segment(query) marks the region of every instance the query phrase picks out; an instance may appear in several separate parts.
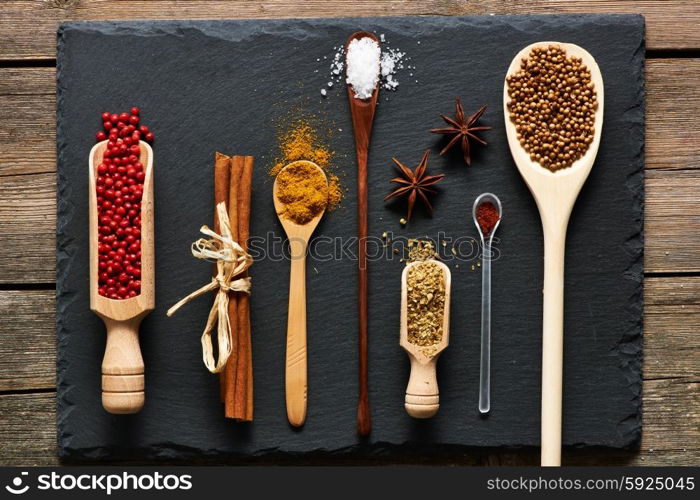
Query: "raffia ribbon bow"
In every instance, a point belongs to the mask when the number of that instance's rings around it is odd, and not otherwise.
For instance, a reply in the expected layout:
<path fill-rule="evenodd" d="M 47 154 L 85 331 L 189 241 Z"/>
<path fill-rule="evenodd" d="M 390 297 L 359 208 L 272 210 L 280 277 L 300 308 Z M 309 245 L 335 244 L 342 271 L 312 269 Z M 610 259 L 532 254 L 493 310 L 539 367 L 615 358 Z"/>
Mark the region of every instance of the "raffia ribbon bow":
<path fill-rule="evenodd" d="M 233 279 L 246 271 L 253 264 L 253 259 L 237 242 L 233 240 L 225 203 L 217 204 L 216 209 L 221 235 L 218 234 L 205 225 L 199 230 L 211 239 L 200 238 L 192 244 L 191 251 L 195 258 L 216 262 L 217 274 L 210 282 L 182 299 L 167 311 L 167 316 L 171 316 L 181 307 L 196 297 L 218 289 L 216 296 L 208 317 L 207 323 L 201 338 L 204 364 L 211 373 L 218 373 L 222 371 L 232 351 L 232 335 L 228 313 L 229 291 L 242 292 L 250 294 L 251 286 L 251 277 Z M 218 359 L 214 360 L 212 340 L 212 334 L 215 323 L 217 327 Z"/>

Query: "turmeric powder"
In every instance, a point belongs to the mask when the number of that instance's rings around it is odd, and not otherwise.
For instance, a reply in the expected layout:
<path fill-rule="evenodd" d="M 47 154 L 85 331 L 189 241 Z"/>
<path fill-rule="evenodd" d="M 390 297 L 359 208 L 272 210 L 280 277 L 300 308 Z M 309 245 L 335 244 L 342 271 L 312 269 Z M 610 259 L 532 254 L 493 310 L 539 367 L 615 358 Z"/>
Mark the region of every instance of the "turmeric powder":
<path fill-rule="evenodd" d="M 290 164 L 277 175 L 276 186 L 276 197 L 282 204 L 280 215 L 300 225 L 308 223 L 327 207 L 329 199 L 329 187 L 325 176 L 313 162 L 301 160 Z"/>
<path fill-rule="evenodd" d="M 287 124 L 278 135 L 280 155 L 276 158 L 269 174 L 274 177 L 289 163 L 304 160 L 312 162 L 319 166 L 326 173 L 327 181 L 327 197 L 326 210 L 333 210 L 338 206 L 343 196 L 342 188 L 338 176 L 331 173 L 331 164 L 335 153 L 320 138 L 312 118 L 304 117 L 296 117 Z M 306 171 L 313 174 L 314 172 Z"/>

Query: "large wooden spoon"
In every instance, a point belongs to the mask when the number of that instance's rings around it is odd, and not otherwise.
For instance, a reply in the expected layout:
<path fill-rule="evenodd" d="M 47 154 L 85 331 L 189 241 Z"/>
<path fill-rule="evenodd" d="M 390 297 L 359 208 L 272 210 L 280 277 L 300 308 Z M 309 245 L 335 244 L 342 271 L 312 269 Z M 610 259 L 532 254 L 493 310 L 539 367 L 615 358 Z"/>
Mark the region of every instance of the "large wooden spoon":
<path fill-rule="evenodd" d="M 326 209 L 319 213 L 310 221 L 301 225 L 283 216 L 285 205 L 278 197 L 278 185 L 276 180 L 273 189 L 274 206 L 290 243 L 291 264 L 289 290 L 285 379 L 286 406 L 288 419 L 292 426 L 301 426 L 305 422 L 307 410 L 307 336 L 306 313 L 306 257 L 308 244 L 313 232 L 319 223 Z M 325 174 L 322 169 L 312 162 L 301 160 L 285 166 L 280 173 L 289 167 L 303 163 L 312 165 L 319 170 L 325 179 Z"/>
<path fill-rule="evenodd" d="M 154 287 L 154 222 L 153 199 L 153 151 L 145 141 L 140 142 L 141 151 L 140 160 L 145 169 L 144 189 L 141 204 L 141 291 L 138 296 L 123 300 L 115 300 L 99 295 L 98 288 L 98 216 L 96 186 L 96 169 L 102 159 L 108 141 L 101 141 L 92 148 L 89 159 L 89 206 L 90 266 L 90 308 L 104 321 L 107 331 L 107 341 L 102 366 L 102 405 L 108 412 L 118 414 L 127 414 L 139 412 L 145 403 L 144 382 L 144 364 L 139 346 L 138 329 L 143 318 L 154 309 L 155 302 Z"/>
<path fill-rule="evenodd" d="M 516 165 L 535 199 L 541 218 L 544 237 L 543 331 L 541 434 L 541 465 L 546 466 L 559 466 L 561 461 L 563 344 L 564 292 L 564 261 L 567 226 L 572 209 L 582 186 L 587 178 L 595 160 L 600 142 L 603 120 L 604 90 L 602 76 L 595 60 L 587 51 L 577 45 L 557 42 L 538 42 L 522 49 L 514 58 L 508 70 L 506 78 L 518 71 L 522 59 L 527 57 L 533 48 L 558 45 L 566 51 L 567 55 L 579 57 L 591 73 L 591 78 L 597 93 L 598 107 L 595 119 L 594 137 L 585 155 L 574 163 L 571 167 L 552 172 L 532 160 L 518 141 L 515 126 L 510 120 L 507 105 L 509 100 L 507 80 L 504 84 L 503 99 L 506 131 L 511 152 Z"/>
<path fill-rule="evenodd" d="M 371 431 L 371 419 L 369 403 L 368 372 L 368 285 L 367 252 L 366 246 L 368 234 L 368 197 L 367 168 L 368 154 L 371 134 L 378 96 L 379 86 L 379 81 L 370 98 L 366 99 L 355 98 L 355 93 L 351 85 L 347 83 L 347 91 L 354 133 L 358 171 L 357 179 L 358 185 L 357 205 L 358 209 L 358 308 L 359 350 L 359 397 L 357 417 L 357 425 L 358 433 L 363 436 L 369 435 Z M 380 42 L 374 34 L 363 31 L 354 32 L 348 39 L 345 47 L 347 55 L 348 47 L 353 40 L 365 38 L 370 38 L 378 43 Z"/>

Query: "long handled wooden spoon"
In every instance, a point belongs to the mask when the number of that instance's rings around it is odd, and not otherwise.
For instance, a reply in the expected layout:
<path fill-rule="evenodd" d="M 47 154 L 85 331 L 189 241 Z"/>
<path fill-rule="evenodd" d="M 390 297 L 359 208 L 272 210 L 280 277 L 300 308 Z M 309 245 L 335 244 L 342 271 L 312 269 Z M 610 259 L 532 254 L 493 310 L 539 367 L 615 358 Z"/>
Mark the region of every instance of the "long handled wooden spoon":
<path fill-rule="evenodd" d="M 141 207 L 141 291 L 138 296 L 123 300 L 114 300 L 98 295 L 98 218 L 96 184 L 96 168 L 100 163 L 108 141 L 102 141 L 92 148 L 89 160 L 89 175 L 90 297 L 90 308 L 104 321 L 107 331 L 107 341 L 102 366 L 102 405 L 108 412 L 118 414 L 136 413 L 143 407 L 145 399 L 144 386 L 144 364 L 139 346 L 138 329 L 143 318 L 154 309 L 155 302 L 154 291 L 154 220 L 153 197 L 153 152 L 148 144 L 141 140 L 140 162 L 145 166 L 145 176 Z"/>
<path fill-rule="evenodd" d="M 514 124 L 510 120 L 507 105 L 509 100 L 507 80 L 504 84 L 503 96 L 506 131 L 511 152 L 516 165 L 535 199 L 541 218 L 544 237 L 543 333 L 541 443 L 541 465 L 546 466 L 558 466 L 561 462 L 562 408 L 564 262 L 566 234 L 569 217 L 580 190 L 588 176 L 596 157 L 601 136 L 603 117 L 604 91 L 602 76 L 595 60 L 587 51 L 576 45 L 557 42 L 540 42 L 525 47 L 514 58 L 508 70 L 506 78 L 518 71 L 522 59 L 527 57 L 533 48 L 559 44 L 570 56 L 579 57 L 591 73 L 591 78 L 597 93 L 598 107 L 594 121 L 595 130 L 593 139 L 586 153 L 570 167 L 552 172 L 532 160 L 519 142 Z"/>
<path fill-rule="evenodd" d="M 284 211 L 284 203 L 278 199 L 278 185 L 276 180 L 273 190 L 274 205 L 280 221 L 287 235 L 290 245 L 291 261 L 287 333 L 285 381 L 286 405 L 288 420 L 294 426 L 301 426 L 305 422 L 307 410 L 307 337 L 306 314 L 306 255 L 309 241 L 313 232 L 319 223 L 326 209 L 324 209 L 308 222 L 301 225 L 281 215 Z M 300 163 L 311 164 L 321 172 L 325 178 L 323 170 L 314 163 L 302 160 L 288 164 L 283 170 Z"/>
<path fill-rule="evenodd" d="M 368 232 L 368 200 L 367 167 L 369 146 L 373 122 L 378 97 L 379 85 L 378 83 L 369 99 L 355 99 L 355 93 L 351 85 L 347 83 L 347 90 L 353 126 L 358 169 L 358 309 L 359 345 L 359 399 L 357 417 L 358 433 L 366 437 L 371 431 L 371 419 L 369 403 L 368 368 L 368 277 L 366 247 Z M 374 34 L 363 31 L 359 31 L 352 34 L 348 39 L 345 47 L 347 52 L 348 47 L 353 40 L 365 38 L 370 38 L 379 44 L 379 40 Z"/>
<path fill-rule="evenodd" d="M 415 418 L 429 418 L 435 415 L 439 408 L 439 391 L 437 382 L 436 369 L 437 360 L 442 351 L 448 346 L 449 340 L 451 274 L 448 267 L 444 263 L 434 260 L 428 260 L 442 268 L 445 282 L 445 290 L 442 337 L 438 343 L 428 346 L 421 346 L 408 340 L 407 279 L 410 268 L 422 262 L 414 262 L 405 267 L 402 274 L 401 299 L 400 345 L 405 349 L 409 356 L 411 364 L 411 371 L 405 397 L 405 408 L 408 414 Z"/>

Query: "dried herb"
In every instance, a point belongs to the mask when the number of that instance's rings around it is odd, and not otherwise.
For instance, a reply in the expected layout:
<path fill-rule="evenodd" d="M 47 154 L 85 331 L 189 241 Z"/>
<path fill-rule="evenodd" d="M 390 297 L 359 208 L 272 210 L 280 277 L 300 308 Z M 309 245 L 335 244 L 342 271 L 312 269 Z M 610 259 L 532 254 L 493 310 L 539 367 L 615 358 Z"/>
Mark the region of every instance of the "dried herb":
<path fill-rule="evenodd" d="M 424 261 L 414 265 L 408 270 L 407 281 L 407 338 L 410 343 L 421 346 L 431 346 L 439 343 L 443 337 L 443 333 L 445 298 L 445 278 L 442 268 L 434 262 Z"/>
<path fill-rule="evenodd" d="M 455 102 L 455 110 L 456 117 L 453 119 L 445 115 L 439 115 L 451 127 L 445 128 L 439 128 L 431 129 L 430 132 L 454 136 L 442 150 L 438 153 L 442 155 L 458 143 L 461 143 L 465 162 L 469 167 L 471 164 L 471 151 L 469 139 L 473 139 L 483 145 L 488 143 L 476 135 L 475 132 L 492 129 L 487 126 L 475 126 L 476 123 L 486 110 L 486 106 L 483 106 L 473 114 L 465 118 L 464 110 L 461 101 L 458 97 Z"/>
<path fill-rule="evenodd" d="M 415 203 L 417 198 L 420 198 L 428 210 L 432 213 L 432 206 L 427 195 L 436 193 L 436 190 L 429 188 L 444 179 L 444 174 L 434 175 L 427 175 L 428 158 L 430 150 L 426 150 L 418 166 L 413 170 L 407 167 L 394 157 L 392 159 L 398 168 L 402 177 L 396 177 L 390 180 L 401 186 L 384 198 L 385 201 L 395 197 L 406 196 L 408 204 L 407 220 L 410 220 Z"/>
<path fill-rule="evenodd" d="M 407 264 L 419 261 L 423 261 L 431 259 L 437 259 L 439 256 L 432 241 L 425 239 L 420 239 L 412 238 L 408 240 L 408 257 L 406 260 Z"/>

